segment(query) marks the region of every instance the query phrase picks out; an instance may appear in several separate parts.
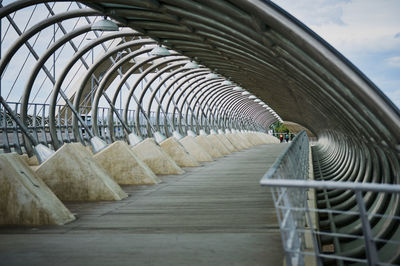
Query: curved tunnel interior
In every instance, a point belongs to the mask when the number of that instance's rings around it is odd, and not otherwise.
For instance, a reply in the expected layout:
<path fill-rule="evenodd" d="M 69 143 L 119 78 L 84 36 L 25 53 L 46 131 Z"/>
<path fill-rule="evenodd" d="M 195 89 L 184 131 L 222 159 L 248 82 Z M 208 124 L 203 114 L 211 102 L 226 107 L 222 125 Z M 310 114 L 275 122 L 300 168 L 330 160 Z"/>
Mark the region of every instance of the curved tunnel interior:
<path fill-rule="evenodd" d="M 296 129 L 303 127 L 318 140 L 312 148 L 315 180 L 369 183 L 399 184 L 400 113 L 396 106 L 363 74 L 336 50 L 300 22 L 270 1 L 223 0 L 219 1 L 154 0 L 144 1 L 116 0 L 88 1 L 48 1 L 20 0 L 1 7 L 0 13 L 3 24 L 0 70 L 2 77 L 0 94 L 31 133 L 31 138 L 11 129 L 18 127 L 11 117 L 4 115 L 3 141 L 1 147 L 3 151 L 33 154 L 38 143 L 57 150 L 65 143 L 78 142 L 89 144 L 98 139 L 100 144 L 124 140 L 133 144 L 145 137 L 153 137 L 159 142 L 171 136 L 180 138 L 184 136 L 235 132 L 256 131 L 266 132 L 272 123 L 286 121 Z M 316 205 L 321 208 L 344 211 L 357 209 L 354 194 L 337 190 L 316 192 Z M 368 193 L 363 194 L 369 213 L 400 216 L 399 194 Z M 361 235 L 360 221 L 356 216 L 320 214 L 319 221 L 321 230 Z M 361 258 L 366 256 L 359 239 L 336 239 L 321 237 L 321 245 L 333 245 L 339 255 Z M 400 239 L 399 221 L 387 222 L 370 217 L 371 226 L 376 235 L 383 239 Z M 391 249 L 389 245 L 379 244 L 380 256 L 390 263 L 399 263 L 400 249 Z M 118 26 L 116 31 L 93 30 L 93 25 L 107 22 L 112 19 Z M 36 14 L 47 14 L 39 19 Z"/>

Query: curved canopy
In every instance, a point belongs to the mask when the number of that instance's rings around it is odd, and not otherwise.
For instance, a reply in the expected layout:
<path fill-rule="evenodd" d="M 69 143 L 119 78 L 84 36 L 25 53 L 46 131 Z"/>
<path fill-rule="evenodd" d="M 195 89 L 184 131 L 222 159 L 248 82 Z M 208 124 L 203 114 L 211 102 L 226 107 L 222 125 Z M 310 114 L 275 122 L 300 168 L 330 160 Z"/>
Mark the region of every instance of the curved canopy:
<path fill-rule="evenodd" d="M 85 143 L 90 139 L 99 137 L 108 142 L 123 139 L 128 140 L 131 134 L 149 137 L 159 135 L 199 134 L 201 130 L 208 133 L 252 130 L 265 131 L 275 121 L 282 121 L 278 114 L 262 100 L 221 75 L 216 74 L 217 69 L 209 68 L 192 57 L 169 50 L 157 38 L 153 39 L 141 32 L 133 29 L 121 18 L 117 24 L 107 19 L 108 13 L 101 9 L 95 10 L 75 1 L 19 0 L 0 7 L 0 18 L 6 30 L 2 37 L 0 68 L 2 79 L 0 94 L 3 105 L 14 109 L 22 122 L 28 129 L 20 130 L 15 123 L 20 119 L 11 118 L 10 112 L 3 117 L 8 121 L 1 124 L 4 139 L 0 144 L 0 148 L 7 152 L 15 150 L 20 153 L 32 151 L 32 144 L 39 142 L 57 149 L 67 142 L 78 141 Z M 9 126 L 14 128 L 13 132 L 6 130 Z M 24 141 L 19 140 L 23 132 Z M 0 107 L 0 114 L 6 113 Z M 32 135 L 28 132 L 30 127 Z"/>
<path fill-rule="evenodd" d="M 390 148 L 399 147 L 400 131 L 400 112 L 375 85 L 338 52 L 299 21 L 269 1 L 255 0 L 250 1 L 236 0 L 212 1 L 163 0 L 158 1 L 105 0 L 101 1 L 80 1 L 101 11 L 114 19 L 147 35 L 178 52 L 191 58 L 238 84 L 258 97 L 274 109 L 283 120 L 292 121 L 304 126 L 320 137 L 326 131 L 338 131 L 348 136 L 354 136 L 364 142 L 382 143 Z"/>
<path fill-rule="evenodd" d="M 236 129 L 265 130 L 273 122 L 283 120 L 296 123 L 308 129 L 320 139 L 334 135 L 336 139 L 345 138 L 359 144 L 379 147 L 398 155 L 400 148 L 400 113 L 396 106 L 366 77 L 337 51 L 304 25 L 270 1 L 246 0 L 195 1 L 191 0 L 135 0 L 71 1 L 19 0 L 0 8 L 0 18 L 9 22 L 3 43 L 0 70 L 3 77 L 15 76 L 15 82 L 5 81 L 2 85 L 3 96 L 10 102 L 8 96 L 12 95 L 23 121 L 36 128 L 40 117 L 49 128 L 53 146 L 58 147 L 63 143 L 62 136 L 55 133 L 72 120 L 74 139 L 82 140 L 80 125 L 86 124 L 79 118 L 93 116 L 93 133 L 113 141 L 116 134 L 113 119 L 121 122 L 125 131 L 132 131 L 149 136 L 165 127 L 162 131 L 169 136 L 175 129 L 184 134 L 187 130 Z M 91 25 L 105 16 L 115 20 L 121 31 L 99 34 Z M 29 6 L 33 10 L 26 25 L 17 26 L 13 18 Z M 42 7 L 49 13 L 47 18 L 32 15 Z M 25 61 L 17 59 L 25 49 L 29 51 Z M 170 49 L 158 54 L 153 54 L 153 49 L 162 49 L 166 47 Z M 43 113 L 38 114 L 37 102 L 43 104 Z M 17 32 L 16 38 L 8 31 L 11 27 Z M 22 62 L 22 66 L 13 66 L 13 62 Z M 58 4 L 65 4 L 57 14 Z M 118 117 L 115 107 L 122 110 Z M 114 109 L 109 114 L 104 108 Z M 47 39 L 47 45 L 39 45 Z M 46 81 L 41 82 L 43 75 Z"/>

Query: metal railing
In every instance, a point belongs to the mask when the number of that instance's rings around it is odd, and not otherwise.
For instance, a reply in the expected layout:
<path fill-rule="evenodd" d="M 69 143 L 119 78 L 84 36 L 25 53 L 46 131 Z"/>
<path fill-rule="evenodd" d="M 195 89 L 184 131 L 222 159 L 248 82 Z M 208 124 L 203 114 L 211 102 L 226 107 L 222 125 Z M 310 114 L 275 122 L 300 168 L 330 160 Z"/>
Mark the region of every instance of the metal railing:
<path fill-rule="evenodd" d="M 400 258 L 400 218 L 399 214 L 400 204 L 400 185 L 378 183 L 363 183 L 336 181 L 318 181 L 309 179 L 309 149 L 307 135 L 302 131 L 294 140 L 288 148 L 278 159 L 270 170 L 265 174 L 260 183 L 271 188 L 280 228 L 285 254 L 286 265 L 346 265 L 350 264 L 363 265 L 398 265 Z M 334 190 L 353 194 L 346 204 L 353 202 L 347 209 L 329 207 L 328 192 Z M 322 207 L 316 201 L 316 193 L 325 195 L 328 206 Z M 320 217 L 328 218 L 329 226 L 321 226 Z M 345 226 L 336 227 L 341 221 L 346 221 Z M 376 200 L 371 202 L 371 197 Z"/>
<path fill-rule="evenodd" d="M 0 104 L 0 152 L 16 152 L 20 154 L 25 153 L 23 138 L 23 133 L 16 123 L 11 118 Z M 32 135 L 38 142 L 47 146 L 52 145 L 52 141 L 49 128 L 48 114 L 49 104 L 30 103 L 29 106 L 29 111 L 27 122 L 27 127 Z M 63 105 L 57 105 L 56 109 L 57 115 L 56 123 L 57 129 L 57 139 L 62 143 L 68 143 L 77 141 L 76 137 L 73 132 L 72 117 L 72 112 Z M 111 142 L 108 117 L 112 109 L 105 107 L 100 107 L 98 113 L 98 126 L 100 133 L 100 137 L 107 142 Z M 124 129 L 122 125 L 113 113 L 114 118 L 113 133 L 116 140 L 125 140 Z M 90 130 L 92 128 L 90 107 L 80 107 L 79 113 Z M 142 136 L 147 137 L 147 121 L 141 113 L 139 116 L 140 129 Z M 128 110 L 128 119 L 127 123 L 131 130 L 135 131 L 135 110 Z M 21 104 L 17 102 L 7 102 L 19 117 Z M 90 138 L 83 126 L 80 132 L 82 139 L 89 143 Z M 164 125 L 164 119 L 161 119 L 159 123 L 161 133 L 167 136 Z M 156 113 L 151 111 L 149 117 L 151 123 L 155 124 L 156 118 Z M 166 125 L 170 132 L 174 130 L 170 125 Z M 172 118 L 172 113 L 167 115 Z"/>
<path fill-rule="evenodd" d="M 284 187 L 273 187 L 272 192 L 281 232 L 286 258 L 287 265 L 304 265 L 303 259 L 300 255 L 304 241 L 303 236 L 298 229 L 303 229 L 305 218 L 300 213 L 292 211 L 305 207 L 306 195 L 305 190 L 291 189 Z M 264 176 L 260 182 L 263 185 L 269 185 L 270 180 L 277 181 L 287 179 L 295 180 L 296 179 L 308 179 L 309 156 L 308 141 L 305 132 L 302 132 L 296 136 L 291 144 Z"/>

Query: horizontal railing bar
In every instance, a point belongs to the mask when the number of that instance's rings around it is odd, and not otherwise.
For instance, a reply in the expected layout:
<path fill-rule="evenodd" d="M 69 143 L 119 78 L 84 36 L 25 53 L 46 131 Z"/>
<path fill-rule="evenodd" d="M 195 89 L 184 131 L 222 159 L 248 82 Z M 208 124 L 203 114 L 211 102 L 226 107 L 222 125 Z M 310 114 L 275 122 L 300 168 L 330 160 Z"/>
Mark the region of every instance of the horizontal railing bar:
<path fill-rule="evenodd" d="M 321 214 L 319 213 L 343 214 L 348 216 L 355 215 L 359 215 L 359 212 L 355 211 L 348 211 L 350 210 L 343 211 L 328 209 L 303 208 L 295 207 L 287 207 L 283 205 L 277 205 L 277 208 L 279 208 L 279 210 L 291 210 L 295 212 L 304 212 L 308 211 L 311 213 L 316 213 Z M 386 219 L 400 220 L 400 216 L 387 215 L 383 214 L 369 214 L 369 216 L 374 217 Z"/>
<path fill-rule="evenodd" d="M 370 183 L 360 183 L 337 181 L 323 181 L 309 180 L 287 179 L 271 179 L 265 176 L 261 179 L 260 184 L 264 186 L 277 187 L 295 188 L 299 188 L 330 189 L 349 190 L 356 191 L 370 191 L 375 192 L 396 193 L 400 193 L 400 185 L 394 184 Z"/>

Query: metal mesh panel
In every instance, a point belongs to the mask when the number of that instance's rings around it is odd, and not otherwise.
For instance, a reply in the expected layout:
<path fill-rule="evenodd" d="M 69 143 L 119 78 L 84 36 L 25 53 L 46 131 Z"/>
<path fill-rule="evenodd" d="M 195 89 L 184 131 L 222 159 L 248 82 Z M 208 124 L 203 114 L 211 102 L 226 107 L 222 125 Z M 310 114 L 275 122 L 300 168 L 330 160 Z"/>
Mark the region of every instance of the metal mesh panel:
<path fill-rule="evenodd" d="M 399 185 L 349 182 L 337 181 L 318 181 L 309 179 L 309 146 L 306 133 L 303 132 L 297 136 L 289 147 L 262 179 L 261 184 L 271 188 L 279 222 L 286 258 L 287 265 L 347 265 L 351 264 L 372 265 L 398 265 L 400 260 L 400 246 Z M 340 194 L 348 192 L 349 196 L 342 204 L 348 207 L 333 207 L 329 205 L 328 192 L 336 191 Z M 322 194 L 326 199 L 320 199 Z"/>

